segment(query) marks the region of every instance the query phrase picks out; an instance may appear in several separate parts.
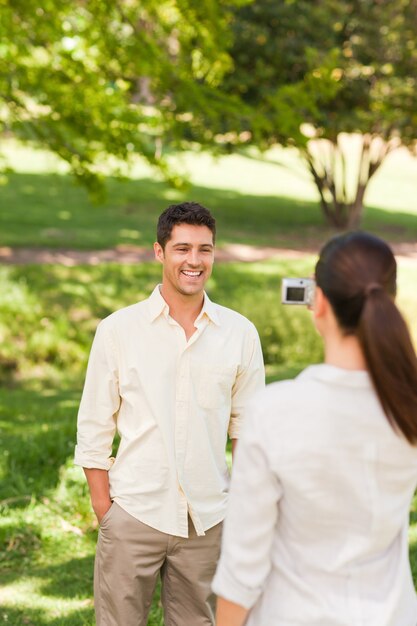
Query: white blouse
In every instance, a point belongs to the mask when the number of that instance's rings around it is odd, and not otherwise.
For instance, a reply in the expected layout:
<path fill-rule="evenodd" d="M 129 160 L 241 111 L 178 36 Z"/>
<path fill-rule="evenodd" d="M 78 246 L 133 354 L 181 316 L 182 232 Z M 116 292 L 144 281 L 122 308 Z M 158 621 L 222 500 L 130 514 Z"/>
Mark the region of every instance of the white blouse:
<path fill-rule="evenodd" d="M 246 426 L 238 446 L 233 471 L 230 497 L 224 530 L 222 552 L 213 587 L 216 594 L 251 609 L 246 626 L 417 626 L 417 599 L 410 570 L 407 541 L 409 508 L 417 482 L 417 448 L 395 433 L 382 411 L 367 373 L 363 371 L 349 371 L 326 365 L 308 367 L 296 380 L 272 384 L 255 397 L 249 405 Z"/>

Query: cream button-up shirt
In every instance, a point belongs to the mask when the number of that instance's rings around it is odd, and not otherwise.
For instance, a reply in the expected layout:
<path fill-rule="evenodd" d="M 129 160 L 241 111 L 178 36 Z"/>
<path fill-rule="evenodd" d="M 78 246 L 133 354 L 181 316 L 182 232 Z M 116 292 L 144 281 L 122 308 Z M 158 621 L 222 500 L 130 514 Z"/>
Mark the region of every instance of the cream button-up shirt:
<path fill-rule="evenodd" d="M 79 410 L 75 463 L 86 468 L 97 468 L 109 471 L 110 497 L 129 513 L 147 525 L 169 534 L 188 537 L 188 513 L 199 536 L 224 519 L 229 481 L 225 450 L 228 433 L 231 439 L 239 437 L 243 407 L 254 393 L 264 386 L 264 369 L 260 341 L 254 325 L 238 313 L 211 302 L 206 293 L 203 307 L 195 323 L 196 330 L 187 342 L 183 328 L 169 316 L 169 307 L 162 297 L 158 285 L 148 299 L 113 313 L 99 324 L 91 350 L 84 389 Z M 112 445 L 116 432 L 121 436 L 116 458 L 112 458 Z"/>
<path fill-rule="evenodd" d="M 229 600 L 252 610 L 245 625 L 250 626 L 417 626 L 417 599 L 410 570 L 407 535 L 410 503 L 417 483 L 417 448 L 395 433 L 381 409 L 369 376 L 365 371 L 348 371 L 328 365 L 308 367 L 297 379 L 270 385 L 249 404 L 248 415 L 234 462 L 230 497 L 223 534 L 222 553 L 213 585 L 214 591 Z"/>

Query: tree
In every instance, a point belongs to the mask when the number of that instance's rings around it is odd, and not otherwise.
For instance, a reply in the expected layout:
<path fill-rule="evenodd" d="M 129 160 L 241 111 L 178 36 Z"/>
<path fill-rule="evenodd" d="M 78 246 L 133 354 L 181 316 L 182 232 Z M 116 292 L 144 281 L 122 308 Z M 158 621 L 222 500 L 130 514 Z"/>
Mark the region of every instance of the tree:
<path fill-rule="evenodd" d="M 76 0 L 69 2 L 54 0 L 0 0 L 0 131 L 48 148 L 68 162 L 74 175 L 93 190 L 97 189 L 104 162 L 109 164 L 109 156 L 116 157 L 118 166 L 113 166 L 112 171 L 122 173 L 124 163 L 128 163 L 132 155 L 139 153 L 169 176 L 170 172 L 162 154 L 161 145 L 180 147 L 195 133 L 204 141 L 204 123 L 216 118 L 220 111 L 234 106 L 232 98 L 225 96 L 216 88 L 230 63 L 226 50 L 229 40 L 228 20 L 230 15 L 225 2 L 214 0 L 144 0 L 138 3 L 127 0 Z"/>
<path fill-rule="evenodd" d="M 223 85 L 225 92 L 241 99 L 251 110 L 251 116 L 223 117 L 221 129 L 225 135 L 233 136 L 233 146 L 252 145 L 265 149 L 277 143 L 296 146 L 303 156 L 319 192 L 322 211 L 328 224 L 340 228 L 356 228 L 361 221 L 365 193 L 370 180 L 388 154 L 401 144 L 415 151 L 417 134 L 417 0 L 330 0 L 324 3 L 319 0 L 258 0 L 254 3 L 236 9 L 233 25 L 234 42 L 230 52 L 233 62 L 233 70 L 225 74 Z M 360 146 L 357 168 L 352 181 L 352 156 L 346 149 L 346 136 L 358 133 Z"/>

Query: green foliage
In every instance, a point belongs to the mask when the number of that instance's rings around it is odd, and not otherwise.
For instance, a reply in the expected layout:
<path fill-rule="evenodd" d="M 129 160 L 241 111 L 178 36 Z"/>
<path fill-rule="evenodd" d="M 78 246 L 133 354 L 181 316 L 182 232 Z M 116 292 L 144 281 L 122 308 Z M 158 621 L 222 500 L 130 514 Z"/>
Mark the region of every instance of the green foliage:
<path fill-rule="evenodd" d="M 235 10 L 233 25 L 234 41 L 230 53 L 233 60 L 233 71 L 226 74 L 222 85 L 226 92 L 243 100 L 253 111 L 249 117 L 246 110 L 242 116 L 223 120 L 223 136 L 233 135 L 232 144 L 253 144 L 263 149 L 276 143 L 297 146 L 304 155 L 320 195 L 322 210 L 328 223 L 338 227 L 357 227 L 361 219 L 365 191 L 369 181 L 390 151 L 402 144 L 414 150 L 416 146 L 417 126 L 417 0 L 402 0 L 396 3 L 335 0 L 324 3 L 301 0 L 260 0 Z M 352 168 L 349 153 L 341 140 L 342 133 L 359 133 L 363 138 L 359 151 L 359 169 Z"/>
<path fill-rule="evenodd" d="M 417 65 L 416 24 L 417 0 L 400 0 L 394 3 L 351 0 L 332 0 L 328 2 L 250 0 L 147 0 L 143 2 L 96 0 L 69 3 L 2 0 L 0 30 L 0 131 L 49 148 L 69 164 L 73 174 L 98 199 L 103 193 L 103 176 L 110 171 L 124 178 L 138 153 L 155 166 L 177 188 L 185 182 L 166 152 L 171 149 L 206 148 L 218 153 L 249 145 L 264 149 L 274 144 L 295 145 L 302 151 L 320 195 L 321 206 L 328 223 L 335 227 L 357 226 L 361 220 L 365 189 L 389 151 L 401 143 L 414 149 L 417 124 Z M 353 169 L 340 138 L 343 133 L 360 133 L 363 138 L 358 154 L 359 170 Z"/>
<path fill-rule="evenodd" d="M 18 1 L 2 0 L 0 6 L 2 17 L 0 24 L 0 94 L 0 130 L 13 133 L 24 140 L 47 146 L 69 164 L 74 175 L 96 195 L 100 192 L 101 171 L 106 167 L 121 175 L 126 173 L 126 165 L 134 154 L 140 154 L 170 177 L 170 172 L 162 153 L 162 146 L 179 146 L 186 138 L 194 118 L 215 118 L 224 106 L 233 107 L 233 98 L 224 97 L 216 88 L 230 62 L 226 49 L 229 39 L 228 25 L 230 2 L 215 2 L 211 0 L 149 0 L 142 2 L 96 0 L 67 3 L 51 0 L 39 4 L 33 0 Z M 108 155 L 118 159 L 109 163 Z"/>
<path fill-rule="evenodd" d="M 417 71 L 416 0 L 403 0 L 395 3 L 334 0 L 325 4 L 303 0 L 288 0 L 278 3 L 273 0 L 261 0 L 236 10 L 233 25 L 234 41 L 231 53 L 234 64 L 233 73 L 226 74 L 224 82 L 226 89 L 237 94 L 256 109 L 257 117 L 266 119 L 265 133 L 260 121 L 255 125 L 254 142 L 292 142 L 304 147 L 307 139 L 300 136 L 300 125 L 308 122 L 315 128 L 317 135 L 334 142 L 340 132 L 375 133 L 386 139 L 398 134 L 406 145 L 413 145 L 416 139 L 417 117 L 417 94 L 416 89 Z"/>

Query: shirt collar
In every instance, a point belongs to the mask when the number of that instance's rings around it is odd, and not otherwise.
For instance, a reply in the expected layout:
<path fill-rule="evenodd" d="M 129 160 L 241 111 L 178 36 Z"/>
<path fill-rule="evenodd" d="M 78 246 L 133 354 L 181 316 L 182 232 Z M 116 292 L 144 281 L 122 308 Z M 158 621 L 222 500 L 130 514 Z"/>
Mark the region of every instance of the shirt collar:
<path fill-rule="evenodd" d="M 220 321 L 218 311 L 216 304 L 211 301 L 206 292 L 204 292 L 204 300 L 202 309 L 199 315 L 196 320 L 196 322 L 203 318 L 205 314 L 212 322 L 218 326 L 220 326 Z"/>
<path fill-rule="evenodd" d="M 166 318 L 169 313 L 169 306 L 160 293 L 160 289 L 161 285 L 157 285 L 148 299 L 151 323 L 163 313 Z M 198 323 L 205 315 L 215 324 L 220 326 L 220 320 L 216 304 L 211 301 L 206 292 L 204 292 L 204 299 L 203 306 L 196 320 Z"/>
<path fill-rule="evenodd" d="M 313 379 L 328 383 L 351 387 L 371 387 L 371 381 L 369 373 L 364 370 L 349 370 L 337 367 L 326 363 L 321 364 L 313 365 L 309 366 L 300 373 L 297 378 L 308 379 Z"/>
<path fill-rule="evenodd" d="M 163 313 L 167 316 L 169 312 L 169 306 L 163 298 L 160 292 L 161 285 L 157 285 L 150 296 L 148 300 L 149 304 L 150 318 L 152 322 Z"/>

